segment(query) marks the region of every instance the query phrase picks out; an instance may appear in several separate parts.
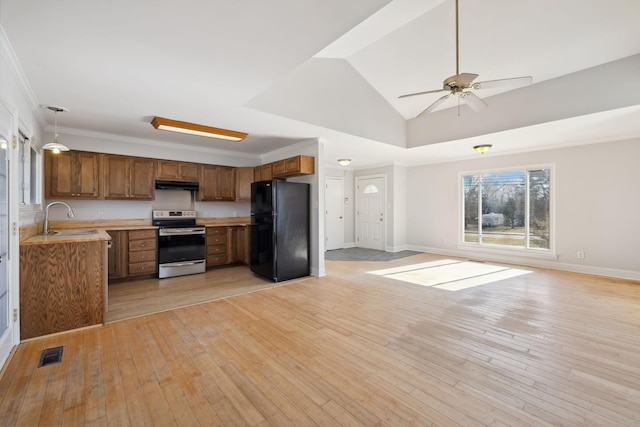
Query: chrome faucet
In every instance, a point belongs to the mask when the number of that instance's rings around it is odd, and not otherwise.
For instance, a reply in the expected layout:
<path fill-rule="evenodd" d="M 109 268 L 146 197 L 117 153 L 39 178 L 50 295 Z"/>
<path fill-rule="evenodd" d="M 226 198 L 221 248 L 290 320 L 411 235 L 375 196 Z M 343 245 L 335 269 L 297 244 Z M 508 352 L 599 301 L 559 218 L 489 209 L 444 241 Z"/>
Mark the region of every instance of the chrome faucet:
<path fill-rule="evenodd" d="M 49 210 L 51 206 L 58 204 L 66 206 L 68 210 L 67 215 L 68 218 L 75 218 L 75 215 L 72 209 L 68 204 L 64 202 L 55 201 L 48 204 L 45 209 L 45 216 L 44 223 L 43 234 L 49 234 L 50 231 L 49 228 L 48 220 L 49 216 Z"/>

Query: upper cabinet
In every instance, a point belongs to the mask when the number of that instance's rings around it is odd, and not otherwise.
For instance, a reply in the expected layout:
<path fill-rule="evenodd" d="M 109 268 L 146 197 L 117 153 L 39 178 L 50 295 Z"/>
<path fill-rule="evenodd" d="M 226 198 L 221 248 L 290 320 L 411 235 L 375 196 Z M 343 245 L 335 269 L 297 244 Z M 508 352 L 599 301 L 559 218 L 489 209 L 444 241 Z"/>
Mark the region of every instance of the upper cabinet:
<path fill-rule="evenodd" d="M 79 151 L 72 151 L 55 154 L 46 150 L 45 157 L 45 198 L 56 198 L 148 200 L 153 200 L 155 196 L 155 180 L 159 179 L 180 181 L 199 182 L 199 189 L 197 197 L 199 201 L 250 201 L 252 182 L 310 174 L 314 174 L 314 157 L 302 155 L 255 167 L 236 167 L 213 165 L 110 154 Z"/>
<path fill-rule="evenodd" d="M 105 154 L 104 157 L 104 199 L 124 199 L 147 200 L 153 200 L 154 196 L 154 160 L 145 158 Z"/>
<path fill-rule="evenodd" d="M 205 165 L 201 165 L 200 186 L 198 194 L 198 200 L 203 201 L 236 201 L 235 188 L 235 168 L 225 166 Z"/>
<path fill-rule="evenodd" d="M 272 165 L 271 163 L 263 165 L 254 167 L 254 182 L 264 181 L 266 180 L 270 180 L 273 178 L 272 169 Z"/>
<path fill-rule="evenodd" d="M 285 177 L 314 174 L 314 157 L 310 156 L 301 155 L 285 159 L 272 163 L 272 173 L 274 178 Z"/>
<path fill-rule="evenodd" d="M 235 181 L 236 185 L 235 196 L 236 196 L 235 201 L 251 201 L 251 185 L 254 179 L 254 167 L 239 167 L 235 169 L 236 174 Z"/>
<path fill-rule="evenodd" d="M 100 198 L 100 167 L 99 154 L 90 152 L 74 151 L 62 152 L 58 154 L 54 154 L 50 151 L 46 151 L 45 156 L 45 198 L 66 198 L 89 199 L 96 199 Z"/>
<path fill-rule="evenodd" d="M 156 179 L 187 181 L 199 181 L 199 175 L 200 164 L 194 163 L 165 160 L 156 160 Z"/>

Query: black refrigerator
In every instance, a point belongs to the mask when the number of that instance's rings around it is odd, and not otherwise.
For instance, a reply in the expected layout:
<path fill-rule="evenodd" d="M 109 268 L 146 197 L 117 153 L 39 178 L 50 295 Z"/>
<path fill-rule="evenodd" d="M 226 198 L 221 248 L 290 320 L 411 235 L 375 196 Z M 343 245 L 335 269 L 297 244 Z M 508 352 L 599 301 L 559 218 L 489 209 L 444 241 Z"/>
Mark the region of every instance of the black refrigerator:
<path fill-rule="evenodd" d="M 252 182 L 251 207 L 251 251 L 250 268 L 256 274 L 277 282 L 310 275 L 310 188 L 309 184 L 275 180 Z"/>

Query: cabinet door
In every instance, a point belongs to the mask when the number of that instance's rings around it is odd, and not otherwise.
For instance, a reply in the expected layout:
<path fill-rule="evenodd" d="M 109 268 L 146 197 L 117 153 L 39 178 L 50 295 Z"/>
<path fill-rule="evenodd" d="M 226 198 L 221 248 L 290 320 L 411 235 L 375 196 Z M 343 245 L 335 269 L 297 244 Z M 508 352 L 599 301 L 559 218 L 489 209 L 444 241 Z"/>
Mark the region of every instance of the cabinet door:
<path fill-rule="evenodd" d="M 76 152 L 75 166 L 76 168 L 76 197 L 87 198 L 99 198 L 99 180 L 100 176 L 99 165 L 99 153 L 80 152 Z"/>
<path fill-rule="evenodd" d="M 99 186 L 99 153 L 73 151 L 54 154 L 50 151 L 46 151 L 45 156 L 45 194 L 47 198 L 79 198 L 96 199 L 100 197 Z"/>
<path fill-rule="evenodd" d="M 198 199 L 202 201 L 213 201 L 217 200 L 218 194 L 218 182 L 219 170 L 216 166 L 210 165 L 205 165 L 201 167 L 201 172 L 200 187 L 198 193 Z"/>
<path fill-rule="evenodd" d="M 129 198 L 143 200 L 153 200 L 155 187 L 154 182 L 154 161 L 150 159 L 134 157 L 130 159 L 131 164 L 129 169 L 130 173 Z"/>
<path fill-rule="evenodd" d="M 45 193 L 47 198 L 62 197 L 74 197 L 75 187 L 75 176 L 73 164 L 75 156 L 73 152 L 62 152 L 58 154 L 54 154 L 49 151 L 45 152 L 46 167 L 45 176 L 46 176 Z"/>
<path fill-rule="evenodd" d="M 156 171 L 156 178 L 161 179 L 168 179 L 170 180 L 179 178 L 180 174 L 179 162 L 175 161 L 159 160 L 156 163 L 157 170 Z"/>
<path fill-rule="evenodd" d="M 251 184 L 253 181 L 254 173 L 253 168 L 249 167 L 241 167 L 235 169 L 236 175 L 236 201 L 250 201 L 251 197 Z"/>
<path fill-rule="evenodd" d="M 198 181 L 199 175 L 199 165 L 195 163 L 180 162 L 180 176 L 182 180 L 189 181 Z"/>
<path fill-rule="evenodd" d="M 218 185 L 218 200 L 231 201 L 235 201 L 236 197 L 235 190 L 236 186 L 235 181 L 235 168 L 229 167 L 219 166 Z"/>
<path fill-rule="evenodd" d="M 109 280 L 126 277 L 127 273 L 128 252 L 127 231 L 108 231 L 108 233 L 111 237 L 111 245 L 108 250 L 108 276 Z"/>
<path fill-rule="evenodd" d="M 130 181 L 129 160 L 127 156 L 111 155 L 104 155 L 104 170 L 105 174 L 104 179 L 104 199 L 124 199 L 128 198 L 130 190 L 129 189 Z"/>
<path fill-rule="evenodd" d="M 285 160 L 281 160 L 272 163 L 272 173 L 273 177 L 278 177 L 285 176 L 287 172 L 286 168 L 286 164 Z"/>

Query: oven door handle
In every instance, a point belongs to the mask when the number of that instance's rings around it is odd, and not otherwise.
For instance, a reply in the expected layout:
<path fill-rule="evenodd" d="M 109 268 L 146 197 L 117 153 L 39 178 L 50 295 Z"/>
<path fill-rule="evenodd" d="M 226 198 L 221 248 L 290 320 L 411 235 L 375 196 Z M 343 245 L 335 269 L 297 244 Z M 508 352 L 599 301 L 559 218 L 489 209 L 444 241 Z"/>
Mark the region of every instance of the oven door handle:
<path fill-rule="evenodd" d="M 160 268 L 181 267 L 194 265 L 201 264 L 205 262 L 205 260 L 200 260 L 202 261 L 182 262 L 170 263 L 164 264 L 160 264 L 159 266 Z"/>
<path fill-rule="evenodd" d="M 205 234 L 206 230 L 198 228 L 188 229 L 187 229 L 182 228 L 177 230 L 173 229 L 164 229 L 159 231 L 159 236 L 178 235 L 194 235 Z"/>

